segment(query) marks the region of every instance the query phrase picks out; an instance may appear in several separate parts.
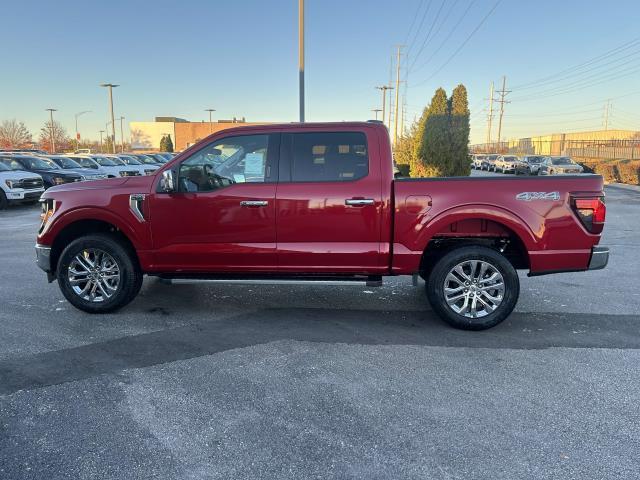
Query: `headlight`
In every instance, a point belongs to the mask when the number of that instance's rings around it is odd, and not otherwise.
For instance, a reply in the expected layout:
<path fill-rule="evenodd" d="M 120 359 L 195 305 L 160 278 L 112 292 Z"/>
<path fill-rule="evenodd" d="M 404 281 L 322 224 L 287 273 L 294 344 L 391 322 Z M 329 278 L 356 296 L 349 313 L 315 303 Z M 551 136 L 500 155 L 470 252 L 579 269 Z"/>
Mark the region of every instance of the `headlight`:
<path fill-rule="evenodd" d="M 15 184 L 14 181 L 10 180 L 5 180 L 5 182 L 7 186 L 9 189 L 13 189 Z"/>
<path fill-rule="evenodd" d="M 56 201 L 51 199 L 47 199 L 45 200 L 41 200 L 41 213 L 40 217 L 43 225 L 48 222 L 55 212 L 56 208 Z"/>
<path fill-rule="evenodd" d="M 60 185 L 66 183 L 66 181 L 64 178 L 60 177 L 53 177 L 53 179 L 52 180 L 55 185 Z"/>

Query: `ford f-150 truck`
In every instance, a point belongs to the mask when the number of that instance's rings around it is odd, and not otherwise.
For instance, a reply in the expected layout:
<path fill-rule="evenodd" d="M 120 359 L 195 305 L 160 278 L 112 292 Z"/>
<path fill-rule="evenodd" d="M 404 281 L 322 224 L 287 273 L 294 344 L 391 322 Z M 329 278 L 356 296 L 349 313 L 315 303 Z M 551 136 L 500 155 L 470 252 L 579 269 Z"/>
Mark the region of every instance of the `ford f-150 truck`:
<path fill-rule="evenodd" d="M 476 330 L 492 327 L 506 318 L 516 305 L 519 293 L 518 269 L 528 270 L 530 275 L 605 268 L 609 250 L 598 245 L 606 217 L 602 177 L 595 175 L 566 176 L 553 178 L 523 177 L 395 178 L 388 131 L 381 123 L 355 122 L 351 123 L 295 124 L 239 127 L 216 133 L 181 153 L 151 175 L 69 184 L 48 189 L 42 196 L 42 221 L 36 244 L 37 262 L 73 306 L 91 313 L 114 311 L 130 302 L 139 292 L 144 274 L 170 279 L 235 280 L 363 281 L 373 286 L 381 284 L 383 276 L 418 275 L 425 280 L 427 297 L 436 313 L 454 327 Z"/>

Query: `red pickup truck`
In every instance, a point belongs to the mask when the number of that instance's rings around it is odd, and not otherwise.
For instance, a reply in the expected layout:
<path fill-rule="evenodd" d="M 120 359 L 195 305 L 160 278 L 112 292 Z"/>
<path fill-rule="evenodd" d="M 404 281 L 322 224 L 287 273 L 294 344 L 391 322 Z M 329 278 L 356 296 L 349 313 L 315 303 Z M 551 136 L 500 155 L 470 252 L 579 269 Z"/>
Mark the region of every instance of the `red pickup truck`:
<path fill-rule="evenodd" d="M 538 177 L 394 178 L 394 168 L 387 128 L 376 122 L 291 124 L 241 127 L 217 133 L 184 151 L 152 175 L 70 184 L 51 188 L 42 195 L 42 223 L 36 245 L 37 263 L 48 275 L 49 281 L 57 279 L 63 295 L 77 308 L 92 313 L 113 311 L 129 303 L 139 292 L 144 274 L 168 278 L 239 280 L 363 281 L 373 286 L 381 284 L 383 276 L 420 275 L 426 282 L 426 294 L 433 308 L 449 325 L 478 331 L 498 324 L 512 312 L 519 294 L 518 269 L 527 269 L 531 275 L 605 268 L 609 249 L 598 246 L 606 215 L 602 177 L 593 175 Z"/>

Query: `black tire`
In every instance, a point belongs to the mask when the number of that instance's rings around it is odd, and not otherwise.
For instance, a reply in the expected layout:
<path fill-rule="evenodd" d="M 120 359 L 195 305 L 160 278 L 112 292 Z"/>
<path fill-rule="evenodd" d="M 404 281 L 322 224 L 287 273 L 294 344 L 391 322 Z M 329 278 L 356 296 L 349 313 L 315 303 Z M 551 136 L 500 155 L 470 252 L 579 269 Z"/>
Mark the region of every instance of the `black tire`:
<path fill-rule="evenodd" d="M 64 296 L 74 307 L 89 313 L 106 313 L 116 311 L 131 302 L 138 294 L 142 285 L 143 276 L 132 251 L 114 236 L 107 234 L 92 234 L 77 239 L 70 243 L 63 251 L 59 258 L 56 274 L 60 289 Z M 119 281 L 115 293 L 101 301 L 91 301 L 83 298 L 75 292 L 68 277 L 68 269 L 74 258 L 85 249 L 97 249 L 110 255 L 117 265 L 119 272 Z"/>
<path fill-rule="evenodd" d="M 467 330 L 484 330 L 496 326 L 508 317 L 515 307 L 519 296 L 519 278 L 516 271 L 509 261 L 500 253 L 492 249 L 482 246 L 468 246 L 454 249 L 440 258 L 434 266 L 426 283 L 426 290 L 428 299 L 432 307 L 444 321 L 455 328 Z M 496 309 L 482 317 L 468 317 L 454 311 L 448 304 L 445 297 L 445 279 L 451 270 L 458 265 L 468 260 L 480 260 L 488 263 L 503 276 L 504 294 L 501 302 Z"/>
<path fill-rule="evenodd" d="M 1 210 L 5 209 L 8 205 L 8 201 L 4 192 L 5 191 L 0 190 L 0 210 Z"/>

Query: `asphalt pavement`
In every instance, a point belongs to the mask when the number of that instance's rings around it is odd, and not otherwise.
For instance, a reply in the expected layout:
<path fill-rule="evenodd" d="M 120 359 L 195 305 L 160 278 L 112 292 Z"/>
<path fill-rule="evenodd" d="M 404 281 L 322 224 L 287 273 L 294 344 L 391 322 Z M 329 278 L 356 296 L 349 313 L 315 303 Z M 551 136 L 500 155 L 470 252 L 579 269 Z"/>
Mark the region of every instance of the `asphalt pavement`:
<path fill-rule="evenodd" d="M 444 325 L 427 305 L 423 284 L 413 288 L 409 278 L 390 279 L 380 289 L 360 286 L 250 286 L 217 284 L 167 285 L 148 278 L 138 299 L 118 313 L 93 317 L 73 309 L 34 264 L 33 242 L 38 223 L 38 208 L 18 207 L 0 212 L 0 261 L 4 271 L 0 283 L 0 479 L 150 479 L 288 479 L 327 478 L 390 479 L 637 478 L 640 470 L 640 289 L 640 190 L 615 186 L 607 187 L 607 223 L 602 243 L 613 248 L 606 270 L 528 278 L 523 273 L 521 298 L 514 314 L 500 326 L 484 332 L 461 332 Z"/>

